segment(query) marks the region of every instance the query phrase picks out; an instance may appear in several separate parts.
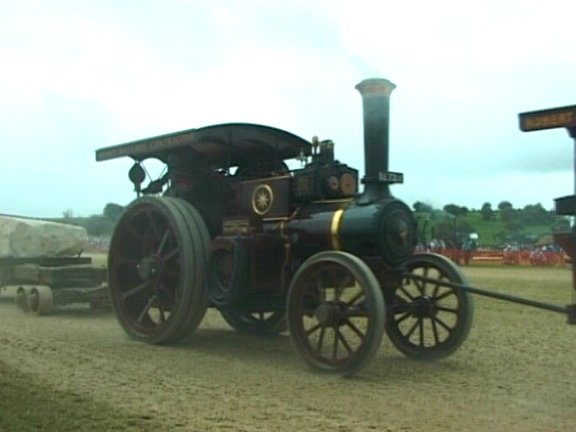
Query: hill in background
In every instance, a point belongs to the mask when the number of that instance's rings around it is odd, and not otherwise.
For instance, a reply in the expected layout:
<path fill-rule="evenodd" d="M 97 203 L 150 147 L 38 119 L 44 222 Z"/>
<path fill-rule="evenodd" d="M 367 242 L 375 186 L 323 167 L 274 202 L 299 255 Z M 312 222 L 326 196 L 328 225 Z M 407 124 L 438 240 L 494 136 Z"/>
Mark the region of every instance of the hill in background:
<path fill-rule="evenodd" d="M 521 209 L 516 209 L 509 201 L 502 201 L 495 210 L 490 203 L 485 203 L 480 210 L 473 210 L 453 204 L 446 205 L 441 209 L 435 209 L 428 205 L 418 202 L 413 205 L 418 223 L 420 241 L 425 244 L 435 239 L 442 240 L 452 246 L 459 247 L 465 242 L 472 238 L 479 247 L 495 248 L 512 243 L 527 246 L 552 243 L 552 232 L 570 231 L 570 218 L 558 216 L 552 211 L 545 210 L 540 204 L 528 205 Z"/>

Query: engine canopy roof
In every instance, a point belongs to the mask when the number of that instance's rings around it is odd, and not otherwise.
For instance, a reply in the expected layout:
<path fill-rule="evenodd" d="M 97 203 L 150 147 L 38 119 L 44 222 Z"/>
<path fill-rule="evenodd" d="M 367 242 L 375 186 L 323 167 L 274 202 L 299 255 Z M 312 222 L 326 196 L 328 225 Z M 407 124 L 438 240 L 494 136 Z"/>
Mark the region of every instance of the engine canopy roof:
<path fill-rule="evenodd" d="M 195 153 L 200 159 L 214 168 L 223 168 L 237 166 L 252 158 L 262 159 L 268 157 L 278 160 L 292 159 L 302 154 L 306 156 L 311 155 L 311 143 L 287 131 L 268 126 L 246 123 L 227 123 L 186 130 L 143 139 L 96 150 L 96 161 L 103 161 L 127 156 L 139 161 L 149 158 L 157 158 L 164 161 L 166 156 L 182 149 Z"/>

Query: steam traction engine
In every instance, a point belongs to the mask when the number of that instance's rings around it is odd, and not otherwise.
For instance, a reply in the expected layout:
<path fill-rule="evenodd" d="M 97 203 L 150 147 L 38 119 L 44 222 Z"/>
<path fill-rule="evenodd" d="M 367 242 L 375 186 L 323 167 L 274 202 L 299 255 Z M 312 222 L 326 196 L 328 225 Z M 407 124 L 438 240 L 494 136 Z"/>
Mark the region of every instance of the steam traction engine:
<path fill-rule="evenodd" d="M 470 289 L 458 267 L 444 257 L 432 254 L 413 254 L 416 243 L 416 223 L 408 206 L 390 194 L 389 184 L 402 182 L 402 174 L 388 172 L 389 97 L 395 85 L 384 79 L 369 79 L 356 85 L 363 98 L 365 147 L 364 191 L 358 193 L 358 171 L 334 159 L 334 143 L 315 139 L 311 143 L 283 130 L 255 124 L 225 124 L 188 130 L 101 149 L 95 154 L 98 161 L 128 156 L 136 161 L 128 174 L 140 197 L 128 206 L 118 222 L 110 245 L 108 269 L 112 303 L 120 324 L 131 337 L 152 344 L 172 343 L 196 330 L 208 307 L 215 307 L 236 331 L 270 336 L 288 329 L 292 342 L 307 363 L 320 370 L 349 375 L 366 365 L 378 350 L 384 331 L 400 351 L 411 358 L 431 360 L 449 356 L 463 343 L 470 329 L 473 313 Z M 146 176 L 141 164 L 147 158 L 159 159 L 167 166 L 167 173 L 143 187 Z M 303 168 L 290 170 L 284 161 L 295 158 L 308 161 Z"/>

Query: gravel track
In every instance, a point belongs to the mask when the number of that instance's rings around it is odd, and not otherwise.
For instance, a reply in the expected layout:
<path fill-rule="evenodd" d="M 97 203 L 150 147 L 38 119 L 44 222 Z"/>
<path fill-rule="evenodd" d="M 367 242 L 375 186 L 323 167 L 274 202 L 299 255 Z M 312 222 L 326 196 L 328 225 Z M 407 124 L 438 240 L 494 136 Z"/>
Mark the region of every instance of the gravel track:
<path fill-rule="evenodd" d="M 12 303 L 0 302 L 0 362 L 57 391 L 72 392 L 90 400 L 161 423 L 166 431 L 371 431 L 574 431 L 576 427 L 576 327 L 568 327 L 559 315 L 476 298 L 476 317 L 470 336 L 461 349 L 448 359 L 435 363 L 420 363 L 403 358 L 385 338 L 373 363 L 355 378 L 345 379 L 320 374 L 308 369 L 292 348 L 287 335 L 271 338 L 261 338 L 237 334 L 227 326 L 215 311 L 210 311 L 194 335 L 177 346 L 165 347 L 151 346 L 131 341 L 123 332 L 112 313 L 95 313 L 83 308 L 61 310 L 51 316 L 37 317 L 20 312 Z"/>

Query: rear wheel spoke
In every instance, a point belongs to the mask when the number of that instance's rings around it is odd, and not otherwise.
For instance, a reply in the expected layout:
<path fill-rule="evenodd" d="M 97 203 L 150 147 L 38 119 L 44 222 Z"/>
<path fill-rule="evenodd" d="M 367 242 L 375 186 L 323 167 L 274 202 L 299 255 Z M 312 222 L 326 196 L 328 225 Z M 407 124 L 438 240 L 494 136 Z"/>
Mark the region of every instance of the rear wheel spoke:
<path fill-rule="evenodd" d="M 124 300 L 125 300 L 134 295 L 137 294 L 146 289 L 150 286 L 150 281 L 144 281 L 135 287 L 127 291 L 122 293 L 122 296 Z"/>
<path fill-rule="evenodd" d="M 156 300 L 157 299 L 157 295 L 153 295 L 148 301 L 144 308 L 140 314 L 137 319 L 137 322 L 141 324 L 144 319 L 144 318 L 148 313 L 153 304 Z"/>
<path fill-rule="evenodd" d="M 204 285 L 200 277 L 205 267 L 209 250 L 209 234 L 202 218 L 192 205 L 179 198 L 146 196 L 139 198 L 127 207 L 116 223 L 109 250 L 108 282 L 113 309 L 124 330 L 135 339 L 151 343 L 162 343 L 173 342 L 194 330 L 204 315 L 207 303 Z"/>
<path fill-rule="evenodd" d="M 170 234 L 170 230 L 167 229 L 162 237 L 159 245 L 156 251 L 156 255 L 161 255 L 168 241 Z"/>

